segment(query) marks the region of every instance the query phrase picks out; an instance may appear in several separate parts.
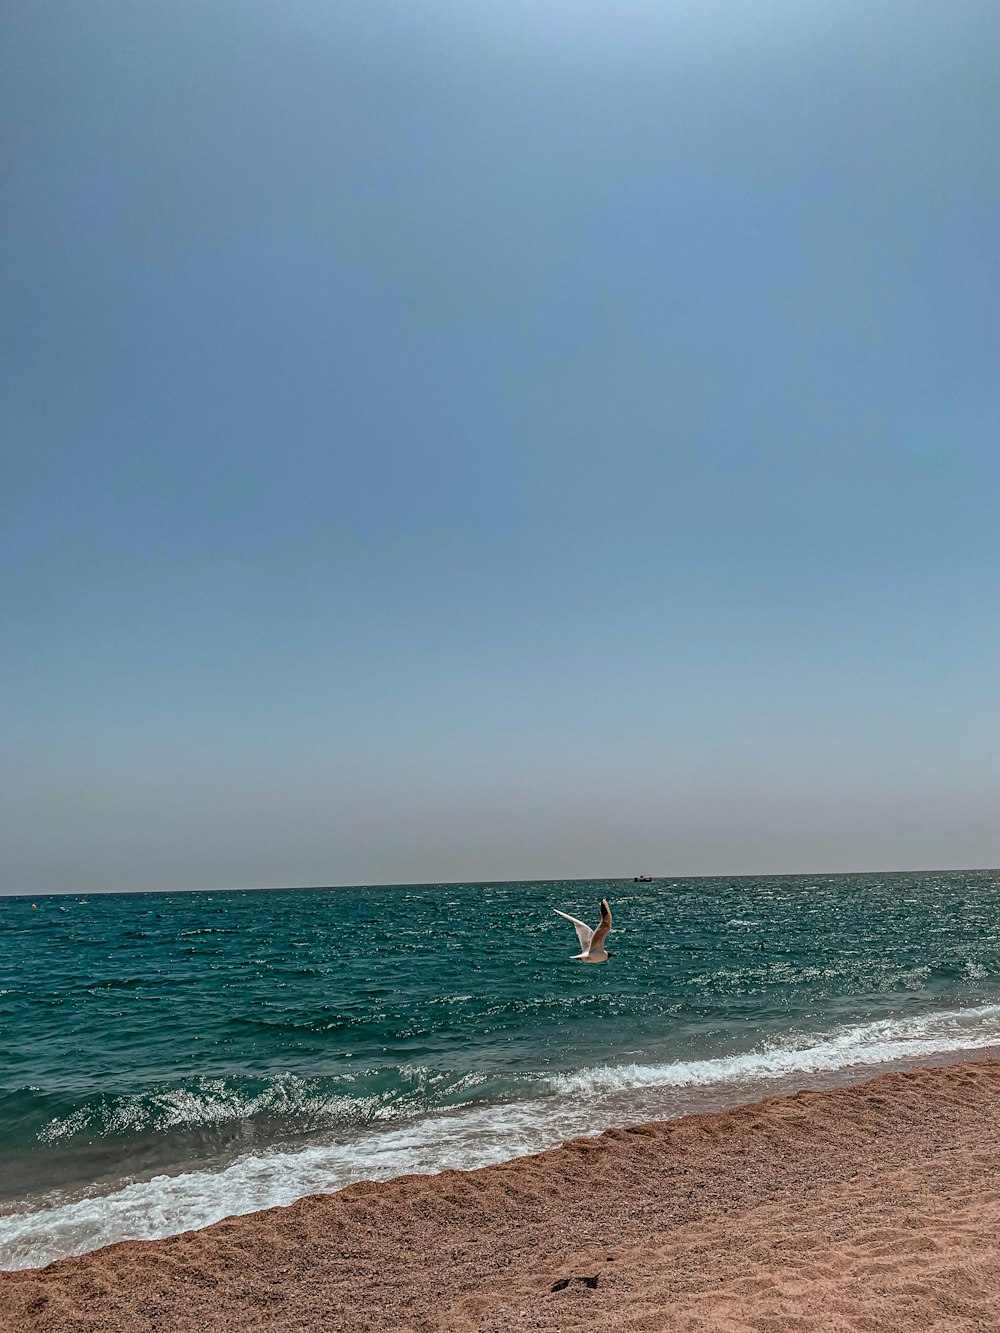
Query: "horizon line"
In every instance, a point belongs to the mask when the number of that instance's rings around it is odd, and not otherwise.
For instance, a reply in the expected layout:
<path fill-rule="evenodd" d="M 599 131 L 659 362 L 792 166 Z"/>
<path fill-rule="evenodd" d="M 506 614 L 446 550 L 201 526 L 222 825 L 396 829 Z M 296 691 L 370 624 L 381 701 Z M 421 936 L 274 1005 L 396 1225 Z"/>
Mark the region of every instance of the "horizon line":
<path fill-rule="evenodd" d="M 401 882 L 259 886 L 238 886 L 148 889 L 59 889 L 25 893 L 0 891 L 0 899 L 13 900 L 57 897 L 132 896 L 189 893 L 275 893 L 340 891 L 403 888 L 468 888 L 510 884 L 667 883 L 708 880 L 732 880 L 774 878 L 837 877 L 885 875 L 973 874 L 1000 873 L 1000 867 L 939 867 L 853 870 L 847 871 L 817 870 L 770 872 L 748 872 L 680 875 L 674 874 L 648 876 L 643 882 L 626 875 L 468 880 L 428 880 Z"/>

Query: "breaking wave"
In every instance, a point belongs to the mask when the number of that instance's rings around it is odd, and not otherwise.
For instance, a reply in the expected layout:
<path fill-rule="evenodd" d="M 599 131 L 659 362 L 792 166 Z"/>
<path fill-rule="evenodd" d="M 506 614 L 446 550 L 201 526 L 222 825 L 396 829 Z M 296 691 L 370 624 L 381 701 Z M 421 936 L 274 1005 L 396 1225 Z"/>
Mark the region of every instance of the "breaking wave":
<path fill-rule="evenodd" d="M 560 1092 L 582 1094 L 655 1087 L 688 1088 L 745 1082 L 752 1084 L 799 1075 L 843 1071 L 856 1067 L 885 1065 L 931 1056 L 1000 1045 L 1000 1006 L 987 1006 L 975 1009 L 946 1011 L 900 1019 L 885 1019 L 838 1029 L 826 1035 L 797 1036 L 766 1044 L 752 1051 L 718 1058 L 655 1064 L 608 1065 L 556 1076 L 552 1081 Z"/>

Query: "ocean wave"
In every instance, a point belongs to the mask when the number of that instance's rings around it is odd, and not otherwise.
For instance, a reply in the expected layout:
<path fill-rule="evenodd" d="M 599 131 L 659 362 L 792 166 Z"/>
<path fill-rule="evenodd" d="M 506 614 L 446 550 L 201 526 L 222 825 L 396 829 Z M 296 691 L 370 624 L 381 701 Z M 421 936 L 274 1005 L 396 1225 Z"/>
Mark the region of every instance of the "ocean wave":
<path fill-rule="evenodd" d="M 746 1082 L 753 1083 L 862 1066 L 884 1065 L 923 1057 L 1000 1045 L 1000 1006 L 987 1006 L 975 1009 L 946 1011 L 904 1018 L 892 1018 L 843 1027 L 826 1034 L 800 1034 L 778 1041 L 765 1043 L 752 1051 L 709 1059 L 649 1064 L 608 1065 L 552 1076 L 552 1086 L 557 1092 L 579 1094 L 616 1092 L 631 1089 L 661 1087 L 680 1089 Z"/>
<path fill-rule="evenodd" d="M 480 1071 L 460 1072 L 433 1070 L 425 1066 L 408 1064 L 377 1070 L 361 1070 L 330 1077 L 304 1078 L 287 1072 L 265 1079 L 229 1077 L 199 1078 L 183 1085 L 165 1086 L 134 1094 L 99 1094 L 46 1118 L 34 1134 L 40 1144 L 67 1144 L 74 1140 L 127 1139 L 143 1134 L 167 1134 L 173 1131 L 217 1130 L 261 1120 L 278 1127 L 285 1137 L 327 1129 L 356 1129 L 370 1123 L 394 1120 L 428 1113 L 477 1094 L 488 1085 L 495 1098 L 513 1090 L 522 1080 L 492 1076 Z M 50 1104 L 51 1097 L 26 1088 L 20 1092 L 20 1116 L 29 1119 L 33 1103 L 40 1109 Z"/>
<path fill-rule="evenodd" d="M 99 1097 L 65 1115 L 51 1118 L 38 1132 L 39 1143 L 58 1143 L 83 1135 L 90 1137 L 122 1137 L 148 1132 L 164 1133 L 174 1129 L 221 1125 L 263 1117 L 281 1116 L 292 1128 L 362 1118 L 366 1111 L 374 1110 L 377 1098 L 359 1098 L 344 1090 L 329 1090 L 293 1075 L 283 1075 L 258 1087 L 241 1086 L 234 1079 L 202 1079 L 192 1086 L 171 1088 L 149 1093 Z"/>

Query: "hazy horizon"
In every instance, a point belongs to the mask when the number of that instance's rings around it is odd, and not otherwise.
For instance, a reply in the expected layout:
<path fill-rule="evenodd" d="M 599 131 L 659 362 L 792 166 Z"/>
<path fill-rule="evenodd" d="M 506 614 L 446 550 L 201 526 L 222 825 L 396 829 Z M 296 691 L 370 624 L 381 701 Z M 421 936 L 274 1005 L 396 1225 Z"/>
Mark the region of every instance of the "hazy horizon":
<path fill-rule="evenodd" d="M 511 884 L 620 884 L 624 887 L 637 881 L 632 875 L 543 876 L 529 876 L 519 879 L 387 881 L 336 884 L 214 885 L 190 886 L 178 889 L 172 888 L 63 890 L 41 890 L 31 893 L 7 893 L 0 896 L 22 899 L 87 896 L 132 896 L 179 893 L 223 893 L 348 892 L 353 890 L 440 888 L 444 889 L 480 887 Z M 931 867 L 896 869 L 818 870 L 712 873 L 686 875 L 664 874 L 647 875 L 644 882 L 665 883 L 687 883 L 700 880 L 717 881 L 815 878 L 819 879 L 881 876 L 905 878 L 909 876 L 980 874 L 1000 872 L 1000 867 Z"/>
<path fill-rule="evenodd" d="M 1000 174 L 999 10 L 983 0 L 816 1 L 517 0 L 131 4 L 11 1 L 0 46 L 4 159 L 0 563 L 0 894 L 587 878 L 595 867 L 670 877 L 971 867 L 1000 863 L 999 381 L 995 346 Z"/>

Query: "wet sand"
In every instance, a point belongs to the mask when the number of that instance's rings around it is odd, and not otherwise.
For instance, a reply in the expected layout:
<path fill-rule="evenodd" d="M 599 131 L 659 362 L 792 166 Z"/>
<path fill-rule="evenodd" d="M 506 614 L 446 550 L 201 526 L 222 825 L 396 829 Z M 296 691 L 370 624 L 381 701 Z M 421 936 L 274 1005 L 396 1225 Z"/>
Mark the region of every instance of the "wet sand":
<path fill-rule="evenodd" d="M 725 1112 L 616 1130 L 484 1170 L 359 1185 L 161 1241 L 120 1244 L 38 1270 L 0 1275 L 0 1329 L 185 1333 L 189 1330 L 344 1330 L 650 1330 L 788 1331 L 1000 1330 L 1000 1060 L 883 1075 L 860 1086 L 775 1098 Z"/>

